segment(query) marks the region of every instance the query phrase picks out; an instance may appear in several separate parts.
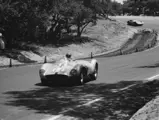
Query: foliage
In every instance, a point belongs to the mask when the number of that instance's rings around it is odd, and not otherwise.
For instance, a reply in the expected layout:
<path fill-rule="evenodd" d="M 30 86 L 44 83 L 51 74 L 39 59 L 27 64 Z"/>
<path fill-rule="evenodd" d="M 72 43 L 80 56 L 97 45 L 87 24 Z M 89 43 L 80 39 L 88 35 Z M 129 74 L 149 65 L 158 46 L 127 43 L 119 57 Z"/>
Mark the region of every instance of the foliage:
<path fill-rule="evenodd" d="M 140 14 L 147 15 L 158 16 L 159 14 L 159 1 L 157 0 L 128 0 L 124 1 L 123 7 L 123 11 L 124 15 L 126 13 L 132 15 L 142 15 Z"/>
<path fill-rule="evenodd" d="M 47 41 L 53 44 L 57 44 L 61 38 L 63 34 L 68 34 L 71 32 L 70 27 L 72 26 L 76 26 L 77 28 L 77 36 L 80 37 L 84 29 L 90 22 L 94 22 L 97 18 L 96 15 L 101 15 L 107 18 L 109 14 L 119 14 L 120 4 L 113 2 L 112 4 L 111 0 L 25 0 L 27 1 L 21 0 L 0 0 L 0 30 L 3 34 L 6 39 L 7 47 L 11 49 L 12 45 L 22 41 L 29 42 L 42 43 L 46 43 Z"/>
<path fill-rule="evenodd" d="M 119 3 L 115 1 L 111 3 L 112 13 L 112 14 L 117 15 L 121 15 L 122 13 L 122 5 Z"/>
<path fill-rule="evenodd" d="M 72 20 L 73 24 L 75 24 L 77 27 L 77 36 L 80 37 L 84 29 L 89 23 L 93 21 L 93 17 L 92 19 L 93 13 L 90 8 L 86 8 L 83 4 L 76 2 L 73 4 L 71 4 L 72 13 L 73 17 L 73 22 Z M 76 9 L 73 8 L 75 7 Z"/>
<path fill-rule="evenodd" d="M 11 3 L 11 1 L 7 0 L 9 1 L 3 1 L 1 0 L 0 3 L 1 3 L 0 6 L 0 26 L 2 31 L 0 32 L 4 33 L 4 34 L 8 41 L 8 43 L 10 43 L 9 40 L 10 42 L 12 37 L 13 38 L 15 37 L 17 32 L 18 32 L 19 24 L 20 20 L 19 22 L 19 16 L 18 12 L 15 8 L 15 7 L 17 3 Z M 10 35 L 5 34 L 7 33 Z"/>

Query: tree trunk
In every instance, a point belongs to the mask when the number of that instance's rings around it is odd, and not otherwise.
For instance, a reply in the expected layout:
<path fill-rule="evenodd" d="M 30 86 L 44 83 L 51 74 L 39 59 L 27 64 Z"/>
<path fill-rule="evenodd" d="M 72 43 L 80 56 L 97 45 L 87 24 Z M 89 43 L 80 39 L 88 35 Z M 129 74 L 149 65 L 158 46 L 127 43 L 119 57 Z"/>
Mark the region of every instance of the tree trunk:
<path fill-rule="evenodd" d="M 77 37 L 81 37 L 80 25 L 78 23 L 78 25 L 77 28 L 78 26 L 77 31 Z"/>
<path fill-rule="evenodd" d="M 68 18 L 66 18 L 66 23 L 65 24 L 67 32 L 68 33 L 70 33 L 69 22 Z"/>

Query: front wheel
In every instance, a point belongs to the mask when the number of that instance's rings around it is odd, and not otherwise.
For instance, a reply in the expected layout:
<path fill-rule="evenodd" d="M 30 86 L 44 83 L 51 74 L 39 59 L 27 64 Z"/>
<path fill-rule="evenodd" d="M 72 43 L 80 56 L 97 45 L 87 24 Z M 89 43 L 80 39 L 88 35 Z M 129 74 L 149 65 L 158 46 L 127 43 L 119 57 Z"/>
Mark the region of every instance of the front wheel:
<path fill-rule="evenodd" d="M 96 80 L 98 76 L 98 64 L 96 63 L 92 77 L 93 80 Z"/>
<path fill-rule="evenodd" d="M 41 78 L 41 84 L 43 85 L 47 85 L 47 84 L 46 80 Z"/>
<path fill-rule="evenodd" d="M 85 82 L 87 74 L 87 70 L 86 69 L 82 69 L 80 73 L 80 84 L 84 84 L 86 81 Z"/>

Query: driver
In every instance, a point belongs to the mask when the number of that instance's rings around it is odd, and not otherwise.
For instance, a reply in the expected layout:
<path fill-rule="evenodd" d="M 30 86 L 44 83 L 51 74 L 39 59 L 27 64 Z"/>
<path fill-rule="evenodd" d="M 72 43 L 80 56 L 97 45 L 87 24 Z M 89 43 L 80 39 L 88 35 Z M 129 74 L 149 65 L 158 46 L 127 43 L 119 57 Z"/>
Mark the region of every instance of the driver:
<path fill-rule="evenodd" d="M 66 60 L 70 62 L 72 59 L 72 55 L 67 53 L 65 56 Z"/>
<path fill-rule="evenodd" d="M 56 71 L 64 71 L 67 67 L 71 65 L 69 62 L 72 61 L 71 55 L 72 57 L 72 55 L 67 53 L 64 58 L 65 59 L 62 59 L 60 64 L 57 66 L 59 66 L 57 70 L 56 68 Z"/>

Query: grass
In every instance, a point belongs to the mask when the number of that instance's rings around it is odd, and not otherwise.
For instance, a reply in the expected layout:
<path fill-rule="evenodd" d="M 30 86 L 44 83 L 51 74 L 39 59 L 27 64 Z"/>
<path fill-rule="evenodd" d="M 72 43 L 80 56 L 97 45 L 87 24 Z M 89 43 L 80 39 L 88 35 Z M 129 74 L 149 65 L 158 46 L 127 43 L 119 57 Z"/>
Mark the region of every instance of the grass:
<path fill-rule="evenodd" d="M 136 33 L 130 38 L 118 49 L 105 55 L 104 56 L 108 57 L 120 55 L 129 54 L 136 52 L 138 52 L 154 47 L 157 43 L 158 42 L 157 39 L 158 35 L 156 31 L 154 30 L 140 29 L 140 31 L 139 29 L 137 33 Z"/>

